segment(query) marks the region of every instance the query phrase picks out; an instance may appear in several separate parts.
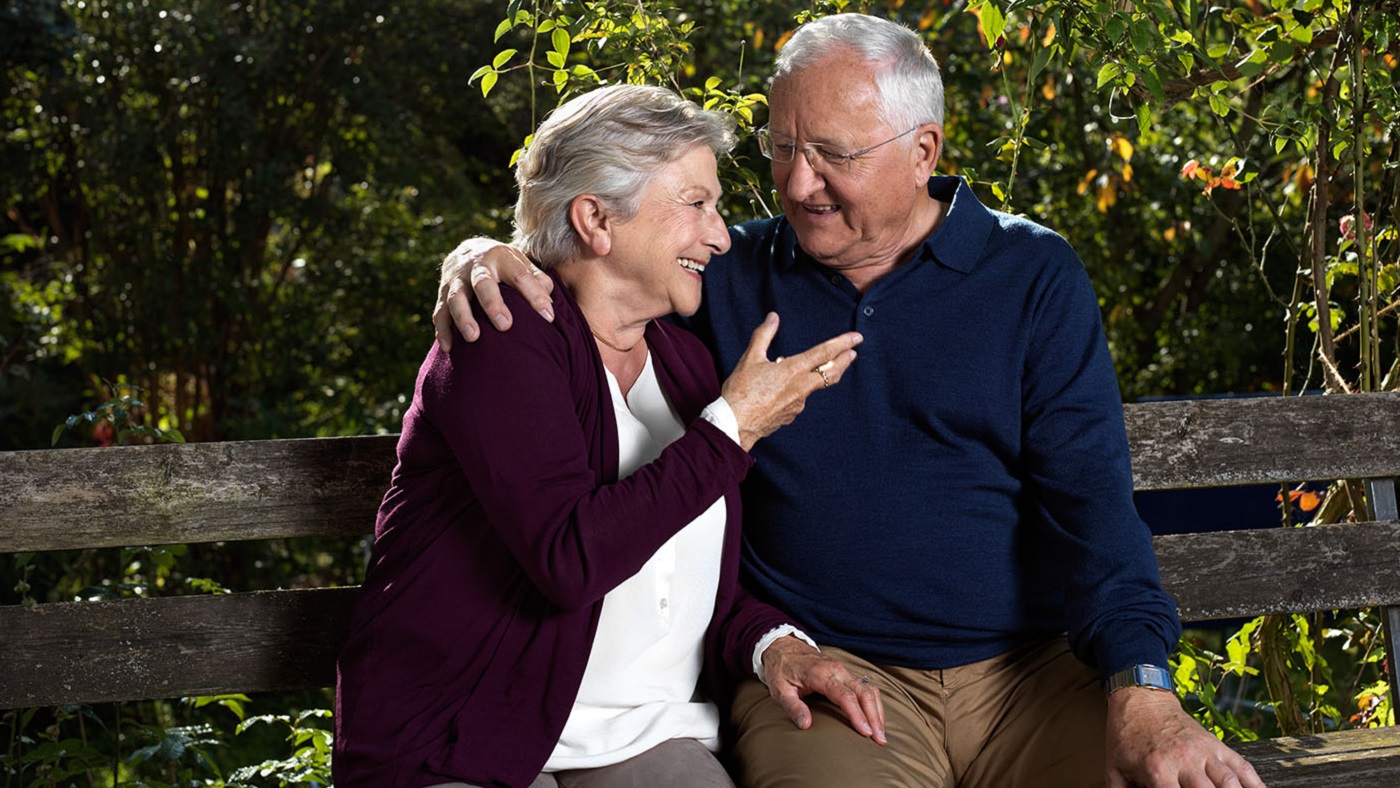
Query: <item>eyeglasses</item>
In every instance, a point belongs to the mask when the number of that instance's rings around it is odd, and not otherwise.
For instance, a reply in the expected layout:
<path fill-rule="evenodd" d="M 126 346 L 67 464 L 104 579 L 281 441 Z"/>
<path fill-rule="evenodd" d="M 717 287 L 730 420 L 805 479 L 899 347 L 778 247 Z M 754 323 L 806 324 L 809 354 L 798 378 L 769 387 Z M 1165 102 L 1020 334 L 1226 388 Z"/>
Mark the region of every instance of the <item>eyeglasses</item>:
<path fill-rule="evenodd" d="M 920 124 L 879 143 L 860 150 L 849 153 L 820 143 L 810 143 L 798 145 L 794 139 L 785 135 L 773 132 L 766 126 L 759 129 L 756 133 L 762 155 L 775 162 L 784 164 L 793 163 L 798 150 L 802 151 L 813 170 L 820 173 L 838 170 L 849 172 L 853 161 L 920 128 Z"/>

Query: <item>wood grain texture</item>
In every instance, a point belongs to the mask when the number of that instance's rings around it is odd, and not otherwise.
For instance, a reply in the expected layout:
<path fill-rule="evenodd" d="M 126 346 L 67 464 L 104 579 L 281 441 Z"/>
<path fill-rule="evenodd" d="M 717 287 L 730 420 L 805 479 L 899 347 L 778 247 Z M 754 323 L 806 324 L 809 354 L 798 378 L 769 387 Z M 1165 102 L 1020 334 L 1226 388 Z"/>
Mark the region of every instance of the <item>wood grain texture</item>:
<path fill-rule="evenodd" d="M 1234 749 L 1248 759 L 1269 788 L 1338 788 L 1344 786 L 1400 786 L 1400 728 L 1391 727 L 1338 732 L 1317 736 L 1290 737 L 1233 745 Z"/>
<path fill-rule="evenodd" d="M 367 437 L 190 444 L 0 453 L 0 553 L 155 544 L 174 544 L 333 535 L 359 535 L 373 531 L 374 515 L 388 484 L 395 460 L 396 435 Z"/>
<path fill-rule="evenodd" d="M 178 697 L 219 693 L 280 691 L 334 685 L 334 662 L 349 632 L 350 612 L 357 588 L 336 588 L 180 597 L 0 607 L 0 708 Z"/>
<path fill-rule="evenodd" d="M 1356 395 L 1192 400 L 1131 405 L 1124 408 L 1137 490 L 1359 478 L 1400 476 L 1400 392 Z"/>
<path fill-rule="evenodd" d="M 1317 611 L 1400 604 L 1400 521 L 1294 528 L 1156 536 L 1154 543 L 1164 588 L 1177 600 L 1182 621 L 1195 621 L 1256 616 L 1260 614 Z"/>
<path fill-rule="evenodd" d="M 396 435 L 348 438 L 263 441 L 0 453 L 0 552 L 360 534 L 368 532 L 393 467 Z M 1125 408 L 1137 489 L 1153 489 L 1400 475 L 1400 393 L 1321 397 L 1208 400 L 1130 405 Z"/>

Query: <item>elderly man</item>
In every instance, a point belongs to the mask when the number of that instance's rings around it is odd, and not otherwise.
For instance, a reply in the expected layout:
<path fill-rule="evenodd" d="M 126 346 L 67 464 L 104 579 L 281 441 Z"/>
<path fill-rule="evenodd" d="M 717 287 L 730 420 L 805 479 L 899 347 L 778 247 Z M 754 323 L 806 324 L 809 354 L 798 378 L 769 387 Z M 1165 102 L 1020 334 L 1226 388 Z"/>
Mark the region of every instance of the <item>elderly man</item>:
<path fill-rule="evenodd" d="M 943 145 L 942 86 L 937 65 L 915 33 L 888 21 L 852 13 L 803 25 L 781 52 L 770 96 L 770 125 L 759 133 L 786 215 L 731 228 L 732 249 L 704 272 L 704 307 L 687 325 L 709 345 L 724 373 L 738 363 L 749 331 L 771 310 L 784 317 L 773 363 L 844 329 L 863 333 L 861 356 L 838 387 L 813 397 L 799 422 L 758 447 L 744 493 L 746 582 L 755 594 L 792 614 L 822 652 L 791 636 L 777 637 L 760 656 L 768 688 L 753 680 L 737 688 L 731 711 L 740 777 L 749 786 L 1263 786 L 1250 765 L 1187 716 L 1173 694 L 1166 659 L 1181 633 L 1173 602 L 1160 587 L 1149 533 L 1135 512 L 1120 399 L 1094 296 L 1082 265 L 1065 240 L 1036 224 L 984 208 L 965 182 L 933 175 Z M 512 253 L 469 241 L 444 263 L 442 298 L 434 318 L 443 342 L 454 319 L 467 339 L 477 336 L 461 283 L 468 275 L 496 328 L 509 328 L 495 280 L 512 281 L 534 305 L 548 304 L 527 263 Z M 884 725 L 869 740 L 824 698 L 805 704 L 815 659 L 839 662 L 880 689 Z"/>

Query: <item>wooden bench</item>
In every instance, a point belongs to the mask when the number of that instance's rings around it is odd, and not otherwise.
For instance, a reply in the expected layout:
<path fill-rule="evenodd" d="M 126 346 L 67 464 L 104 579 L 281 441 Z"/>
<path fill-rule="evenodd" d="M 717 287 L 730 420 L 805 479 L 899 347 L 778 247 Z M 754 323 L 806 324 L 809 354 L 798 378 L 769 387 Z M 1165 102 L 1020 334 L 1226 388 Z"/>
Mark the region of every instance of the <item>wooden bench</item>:
<path fill-rule="evenodd" d="M 1386 638 L 1393 655 L 1400 626 L 1400 539 L 1393 482 L 1400 473 L 1400 393 L 1327 397 L 1231 399 L 1129 405 L 1126 410 L 1138 490 L 1150 490 L 1345 479 L 1361 480 L 1372 508 L 1362 523 L 1304 528 L 1280 528 L 1156 537 L 1164 584 L 1178 601 L 1183 620 L 1199 621 L 1388 605 Z M 369 529 L 394 462 L 395 436 L 378 436 L 0 453 L 0 553 L 306 537 L 362 538 Z M 0 709 L 241 692 L 271 692 L 330 686 L 355 588 L 320 588 L 211 595 L 0 607 Z M 1344 732 L 1238 745 L 1274 788 L 1338 786 L 1346 782 L 1400 786 L 1400 727 Z M 1391 659 L 1390 686 L 1400 688 Z"/>

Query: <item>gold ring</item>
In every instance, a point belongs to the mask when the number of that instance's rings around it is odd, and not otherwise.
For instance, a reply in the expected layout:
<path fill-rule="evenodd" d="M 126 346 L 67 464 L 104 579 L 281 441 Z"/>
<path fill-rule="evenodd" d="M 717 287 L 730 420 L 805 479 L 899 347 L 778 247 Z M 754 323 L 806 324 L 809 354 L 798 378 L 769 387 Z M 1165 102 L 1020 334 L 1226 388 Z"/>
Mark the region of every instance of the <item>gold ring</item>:
<path fill-rule="evenodd" d="M 826 372 L 834 367 L 834 360 L 828 360 L 828 361 L 814 368 L 813 371 L 821 375 L 824 384 L 824 388 L 829 388 L 831 382 Z"/>

